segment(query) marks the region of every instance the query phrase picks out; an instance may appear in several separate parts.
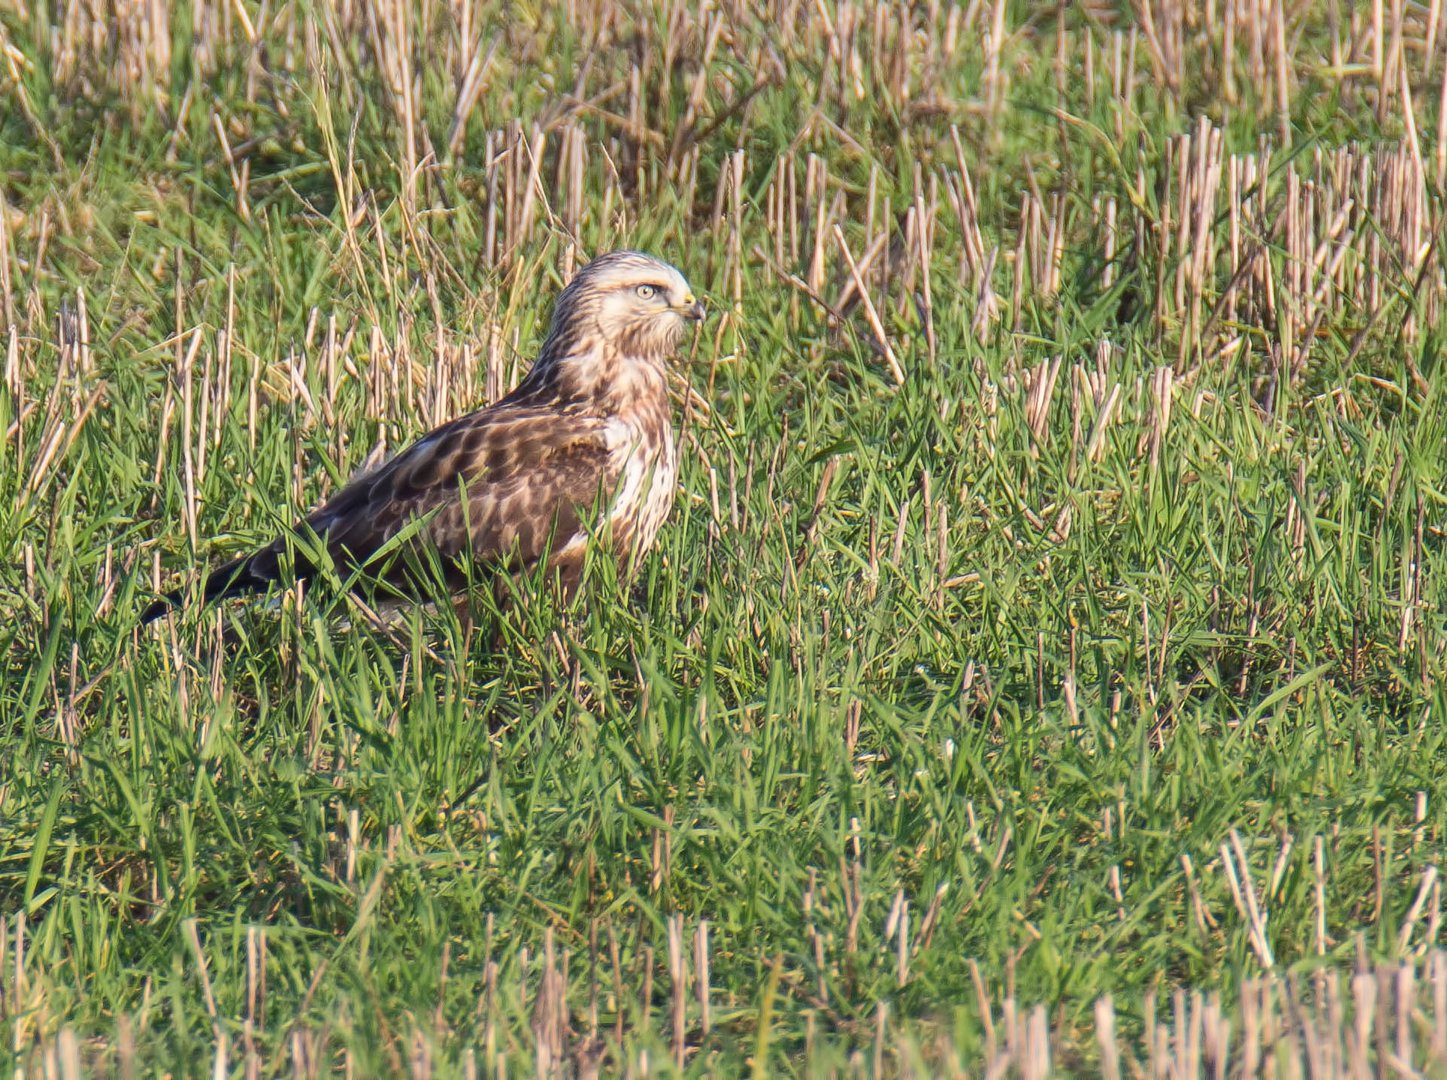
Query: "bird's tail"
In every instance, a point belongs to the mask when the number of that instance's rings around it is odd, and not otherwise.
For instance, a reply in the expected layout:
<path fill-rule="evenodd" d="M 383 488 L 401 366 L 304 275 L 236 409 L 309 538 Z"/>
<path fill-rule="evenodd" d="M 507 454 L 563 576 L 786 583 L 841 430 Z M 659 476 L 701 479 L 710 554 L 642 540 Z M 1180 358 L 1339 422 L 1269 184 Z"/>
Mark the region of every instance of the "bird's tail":
<path fill-rule="evenodd" d="M 269 546 L 258 552 L 231 561 L 210 572 L 206 577 L 200 601 L 205 605 L 221 599 L 262 591 L 277 579 L 277 553 Z M 185 597 L 185 589 L 178 589 L 165 594 L 142 611 L 141 624 L 146 625 L 161 617 L 173 608 L 180 606 Z"/>

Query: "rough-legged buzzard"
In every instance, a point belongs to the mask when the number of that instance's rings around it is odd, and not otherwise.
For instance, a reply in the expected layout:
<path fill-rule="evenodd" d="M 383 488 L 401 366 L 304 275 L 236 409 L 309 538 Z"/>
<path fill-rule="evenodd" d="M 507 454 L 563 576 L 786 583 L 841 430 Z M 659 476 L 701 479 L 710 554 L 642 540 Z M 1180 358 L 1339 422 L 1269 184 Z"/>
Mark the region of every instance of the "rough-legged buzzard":
<path fill-rule="evenodd" d="M 674 500 L 678 465 L 664 365 L 680 343 L 687 321 L 702 320 L 705 311 L 680 271 L 644 252 L 618 251 L 597 257 L 582 269 L 560 295 L 541 353 L 522 383 L 503 400 L 439 427 L 375 470 L 351 481 L 296 528 L 299 534 L 314 533 L 343 577 L 359 568 L 407 596 L 419 592 L 418 567 L 434 551 L 449 587 L 460 592 L 471 574 L 528 572 L 545 557 L 567 591 L 578 584 L 589 525 L 600 526 L 628 571 L 651 545 Z M 202 592 L 202 602 L 263 591 L 282 579 L 287 536 L 208 573 Z M 146 607 L 143 622 L 157 618 L 184 598 L 181 589 Z M 291 573 L 300 580 L 317 572 L 313 562 L 292 544 Z"/>

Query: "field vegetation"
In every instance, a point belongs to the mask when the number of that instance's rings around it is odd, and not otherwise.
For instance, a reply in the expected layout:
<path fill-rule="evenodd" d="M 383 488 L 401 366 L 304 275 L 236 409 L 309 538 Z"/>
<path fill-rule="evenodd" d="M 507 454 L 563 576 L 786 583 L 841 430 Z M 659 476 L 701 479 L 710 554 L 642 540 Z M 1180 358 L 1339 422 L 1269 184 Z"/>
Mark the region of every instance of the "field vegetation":
<path fill-rule="evenodd" d="M 1001 1075 L 1372 1075 L 1447 1071 L 1447 977 L 1440 870 L 1447 838 L 1447 642 L 1443 214 L 1447 175 L 1447 14 L 1439 0 L 1024 3 L 394 0 L 0 0 L 0 864 L 0 1045 L 19 1075 Z M 534 354 L 558 289 L 591 254 L 626 244 L 680 265 L 712 308 L 676 377 L 684 489 L 656 550 L 632 585 L 598 560 L 582 601 L 563 610 L 532 582 L 511 612 L 478 626 L 444 605 L 386 625 L 332 584 L 137 626 L 142 602 L 286 526 L 370 459 L 509 389 Z"/>

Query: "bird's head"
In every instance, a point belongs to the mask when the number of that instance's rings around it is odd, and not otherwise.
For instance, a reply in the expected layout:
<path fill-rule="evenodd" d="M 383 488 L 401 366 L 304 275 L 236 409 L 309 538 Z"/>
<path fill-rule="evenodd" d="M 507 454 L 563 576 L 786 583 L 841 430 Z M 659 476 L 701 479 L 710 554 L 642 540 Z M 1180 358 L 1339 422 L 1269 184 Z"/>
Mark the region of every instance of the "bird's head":
<path fill-rule="evenodd" d="M 606 350 L 616 356 L 652 361 L 663 360 L 676 349 L 688 323 L 704 319 L 704 307 L 680 271 L 669 263 L 640 251 L 620 250 L 597 256 L 579 271 L 559 297 L 549 337 L 577 346 L 576 336 L 596 336 Z"/>

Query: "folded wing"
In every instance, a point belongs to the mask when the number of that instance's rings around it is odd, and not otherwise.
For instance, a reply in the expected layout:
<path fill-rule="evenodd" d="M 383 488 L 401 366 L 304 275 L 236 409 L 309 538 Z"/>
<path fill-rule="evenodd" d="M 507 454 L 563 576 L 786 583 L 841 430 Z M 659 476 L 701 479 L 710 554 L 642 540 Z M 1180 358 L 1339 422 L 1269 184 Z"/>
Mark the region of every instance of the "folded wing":
<path fill-rule="evenodd" d="M 610 460 L 603 421 L 595 417 L 560 413 L 553 409 L 494 408 L 465 416 L 436 430 L 376 470 L 352 481 L 306 518 L 297 531 L 314 533 L 325 542 L 329 555 L 343 573 L 362 567 L 406 592 L 415 584 L 418 557 L 435 550 L 451 583 L 459 586 L 466 576 L 459 559 L 470 552 L 472 559 L 501 571 L 531 570 L 546 553 L 561 553 L 578 534 L 589 513 L 618 481 Z M 207 576 L 204 602 L 263 590 L 280 579 L 287 540 L 284 536 L 257 552 L 217 568 Z M 300 580 L 314 574 L 317 568 L 298 550 L 291 559 L 293 576 Z M 182 598 L 178 591 L 146 609 L 142 620 L 151 621 Z M 420 519 L 416 532 L 379 558 L 393 538 Z"/>

